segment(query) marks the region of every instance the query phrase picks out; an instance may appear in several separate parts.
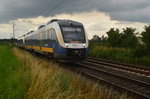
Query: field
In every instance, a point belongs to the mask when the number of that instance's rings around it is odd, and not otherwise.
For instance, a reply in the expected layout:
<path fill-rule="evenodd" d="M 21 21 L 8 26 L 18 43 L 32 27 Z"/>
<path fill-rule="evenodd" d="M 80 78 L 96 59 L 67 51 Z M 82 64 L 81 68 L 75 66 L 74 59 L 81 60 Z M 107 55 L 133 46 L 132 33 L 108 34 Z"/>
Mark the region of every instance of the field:
<path fill-rule="evenodd" d="M 130 98 L 124 93 L 120 94 L 111 88 L 109 88 L 105 86 L 101 86 L 97 83 L 91 81 L 85 78 L 84 78 L 78 74 L 73 73 L 70 71 L 64 69 L 58 64 L 54 62 L 51 62 L 47 60 L 40 58 L 38 58 L 25 51 L 21 50 L 17 48 L 12 48 L 7 45 L 1 44 L 0 45 L 0 53 L 1 51 L 0 58 L 0 74 L 1 72 L 0 79 L 0 98 L 3 99 L 9 99 L 7 98 L 16 99 L 24 98 L 31 99 L 56 99 L 54 98 L 61 99 L 111 99 L 125 99 Z"/>
<path fill-rule="evenodd" d="M 20 71 L 21 67 L 22 66 L 20 62 L 14 54 L 13 54 L 11 46 L 7 44 L 0 44 L 0 99 L 15 99 L 24 98 L 24 95 L 27 88 L 25 83 L 27 83 L 22 81 L 26 81 L 22 76 Z"/>
<path fill-rule="evenodd" d="M 135 64 L 139 65 L 150 66 L 150 55 L 148 54 L 144 56 L 140 57 L 135 57 L 134 54 L 134 49 L 114 47 L 110 47 L 103 44 L 103 45 L 99 43 L 90 43 L 89 52 L 89 56 L 92 57 L 100 58 L 105 59 L 117 61 L 128 63 Z"/>

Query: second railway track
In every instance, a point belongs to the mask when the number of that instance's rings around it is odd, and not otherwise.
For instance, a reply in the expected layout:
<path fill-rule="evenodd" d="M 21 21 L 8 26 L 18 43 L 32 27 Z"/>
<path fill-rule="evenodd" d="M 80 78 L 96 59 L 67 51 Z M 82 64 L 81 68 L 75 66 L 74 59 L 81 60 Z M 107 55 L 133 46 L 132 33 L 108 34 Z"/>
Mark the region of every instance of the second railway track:
<path fill-rule="evenodd" d="M 98 60 L 90 59 L 89 58 L 86 60 L 81 62 L 77 62 L 76 65 L 77 66 L 78 64 L 78 66 L 77 70 L 81 72 L 83 74 L 93 78 L 97 80 L 102 81 L 108 84 L 118 88 L 126 91 L 130 93 L 134 94 L 140 99 L 150 99 L 150 78 L 146 76 L 149 76 L 149 70 L 144 70 L 146 68 L 142 67 L 139 70 L 139 68 L 129 66 L 125 67 L 125 64 L 123 68 L 120 63 L 120 68 L 119 65 L 114 63 L 112 65 L 111 62 L 106 62 Z M 127 70 L 131 72 L 131 71 L 135 70 L 135 73 L 138 73 L 143 75 L 133 75 L 130 73 L 126 72 Z M 124 69 L 126 70 L 124 71 L 118 71 L 117 69 Z M 138 76 L 141 76 L 142 80 L 140 78 L 139 80 Z M 131 69 L 126 69 L 128 68 L 130 68 Z M 119 66 L 114 66 L 117 65 Z M 134 76 L 136 77 L 131 77 Z M 141 72 L 142 71 L 144 72 Z M 121 73 L 118 73 L 119 72 Z M 143 79 L 144 78 L 146 79 Z"/>
<path fill-rule="evenodd" d="M 97 64 L 106 66 L 110 67 L 115 68 L 126 71 L 139 74 L 140 75 L 144 75 L 150 77 L 150 68 L 148 68 L 141 66 L 134 65 L 128 64 L 117 62 L 110 61 L 106 60 L 98 59 L 89 58 L 85 60 L 87 61 L 85 62 L 89 62 L 93 64 Z"/>

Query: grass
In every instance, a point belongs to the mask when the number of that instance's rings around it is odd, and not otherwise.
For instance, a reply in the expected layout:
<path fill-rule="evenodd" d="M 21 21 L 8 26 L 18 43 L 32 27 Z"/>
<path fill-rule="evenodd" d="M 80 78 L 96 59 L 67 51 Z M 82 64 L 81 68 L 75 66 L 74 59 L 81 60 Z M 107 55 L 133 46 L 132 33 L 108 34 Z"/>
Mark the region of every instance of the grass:
<path fill-rule="evenodd" d="M 13 53 L 12 51 L 12 47 L 10 45 L 6 44 L 2 43 L 4 44 L 0 44 L 0 99 L 17 99 L 24 98 L 25 91 L 26 89 L 25 82 L 21 82 L 22 78 L 20 70 L 21 64 L 17 58 Z"/>
<path fill-rule="evenodd" d="M 65 70 L 59 66 L 59 64 L 40 58 L 35 57 L 29 53 L 25 51 L 15 48 L 10 47 L 8 44 L 0 44 L 0 99 L 52 99 L 129 99 L 129 97 L 124 93 L 119 93 L 112 89 L 113 88 L 109 88 L 106 86 L 101 86 L 97 83 L 88 80 L 88 79 L 84 78 L 78 74 L 72 73 L 71 71 Z"/>
<path fill-rule="evenodd" d="M 148 66 L 150 66 L 150 55 L 148 55 L 140 57 L 135 57 L 133 52 L 134 50 L 135 49 L 120 48 L 115 47 L 111 47 L 104 45 L 102 45 L 98 43 L 91 43 L 89 49 L 89 56 L 99 58 L 105 59 L 118 61 L 123 62 L 134 64 Z"/>
<path fill-rule="evenodd" d="M 59 64 L 54 63 L 44 59 L 35 57 L 33 56 L 29 53 L 16 48 L 13 50 L 18 59 L 23 63 L 24 69 L 24 75 L 29 75 L 25 77 L 28 78 L 29 85 L 28 88 L 26 95 L 26 98 L 29 99 L 125 99 L 130 98 L 125 94 L 119 94 L 112 89 L 105 86 L 99 86 L 99 84 L 90 81 L 86 79 L 79 75 L 73 73 L 60 67 Z"/>

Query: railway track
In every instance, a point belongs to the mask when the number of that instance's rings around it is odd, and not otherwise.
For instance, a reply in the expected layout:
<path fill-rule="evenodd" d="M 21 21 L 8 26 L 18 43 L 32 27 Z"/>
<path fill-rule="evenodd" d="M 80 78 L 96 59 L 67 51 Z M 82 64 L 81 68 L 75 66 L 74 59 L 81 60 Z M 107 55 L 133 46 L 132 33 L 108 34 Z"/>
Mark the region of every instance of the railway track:
<path fill-rule="evenodd" d="M 148 77 L 150 77 L 150 68 L 148 68 L 141 66 L 134 65 L 128 64 L 117 62 L 105 60 L 99 59 L 87 58 L 86 61 L 88 62 L 92 62 L 94 64 L 104 65 L 109 67 L 118 69 L 130 72 L 135 73 L 140 75 L 144 75 Z"/>
<path fill-rule="evenodd" d="M 94 79 L 98 80 L 107 84 L 115 87 L 119 89 L 127 91 L 129 93 L 133 94 L 140 99 L 150 99 L 150 78 L 146 76 L 149 76 L 149 70 L 143 67 L 134 66 L 132 67 L 126 64 L 120 64 L 109 62 L 98 60 L 96 60 L 89 58 L 84 61 L 76 63 L 77 69 L 79 71 L 83 74 Z M 144 75 L 144 76 L 146 79 L 145 81 L 137 78 L 131 77 L 136 75 L 129 74 L 126 72 L 125 71 L 127 71 L 138 73 Z M 122 71 L 121 70 L 119 74 L 117 69 L 126 70 L 124 71 Z"/>

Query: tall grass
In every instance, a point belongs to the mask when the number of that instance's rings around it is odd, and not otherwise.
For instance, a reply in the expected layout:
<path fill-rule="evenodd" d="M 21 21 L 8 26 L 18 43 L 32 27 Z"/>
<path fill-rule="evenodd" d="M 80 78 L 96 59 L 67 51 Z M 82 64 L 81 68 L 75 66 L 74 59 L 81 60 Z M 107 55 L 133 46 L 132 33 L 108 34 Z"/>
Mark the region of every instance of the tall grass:
<path fill-rule="evenodd" d="M 110 88 L 105 87 L 90 81 L 86 79 L 79 75 L 73 73 L 60 67 L 59 64 L 45 60 L 45 59 L 38 58 L 33 56 L 27 52 L 23 51 L 19 49 L 16 48 L 13 50 L 15 54 L 21 62 L 22 64 L 23 62 L 24 70 L 23 75 L 27 78 L 29 83 L 28 85 L 28 89 L 26 95 L 27 99 L 127 99 L 128 97 L 124 94 L 119 94 Z"/>
<path fill-rule="evenodd" d="M 92 43 L 89 48 L 89 56 L 99 58 L 105 59 L 118 61 L 123 62 L 134 64 L 141 65 L 150 66 L 150 55 L 148 55 L 140 57 L 135 57 L 134 54 L 134 49 L 121 48 L 113 47 L 105 46 L 97 43 L 93 44 L 95 43 Z"/>
<path fill-rule="evenodd" d="M 128 59 L 125 61 L 130 61 L 130 59 L 132 56 L 131 50 L 130 49 L 120 48 L 115 48 L 104 46 L 96 46 L 91 50 L 90 51 L 89 55 L 95 57 L 109 59 L 113 60 L 114 59 L 118 60 L 122 60 L 125 59 L 123 60 Z"/>

